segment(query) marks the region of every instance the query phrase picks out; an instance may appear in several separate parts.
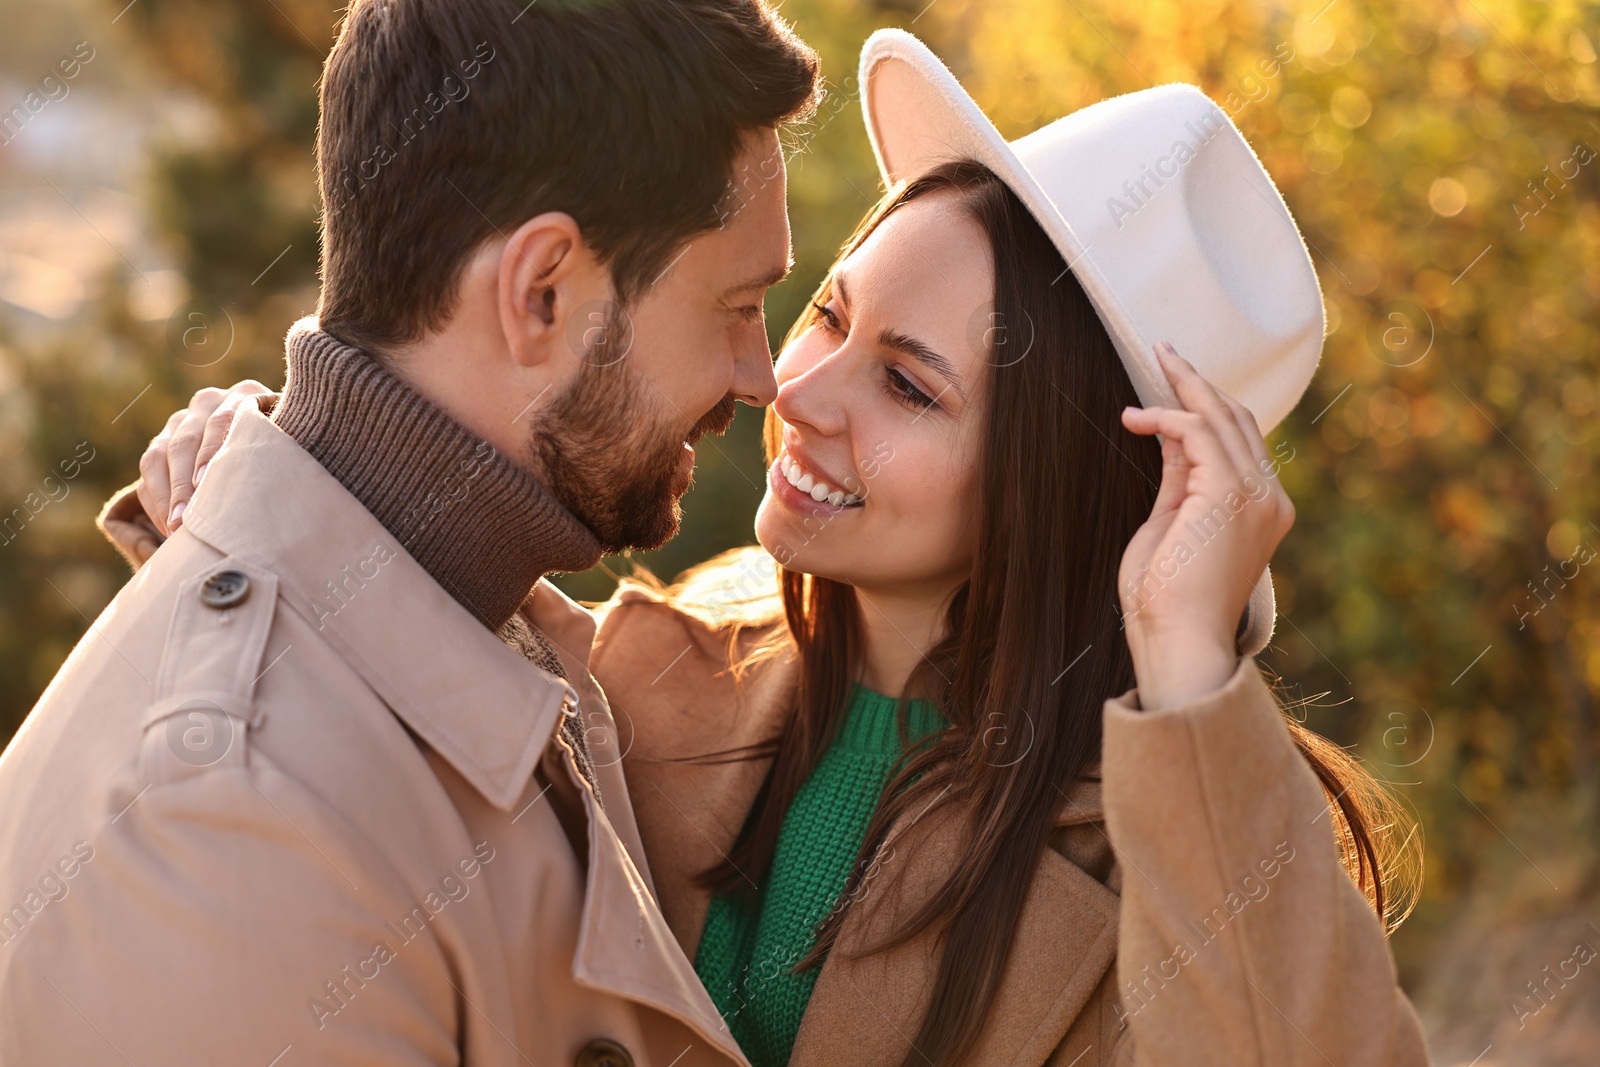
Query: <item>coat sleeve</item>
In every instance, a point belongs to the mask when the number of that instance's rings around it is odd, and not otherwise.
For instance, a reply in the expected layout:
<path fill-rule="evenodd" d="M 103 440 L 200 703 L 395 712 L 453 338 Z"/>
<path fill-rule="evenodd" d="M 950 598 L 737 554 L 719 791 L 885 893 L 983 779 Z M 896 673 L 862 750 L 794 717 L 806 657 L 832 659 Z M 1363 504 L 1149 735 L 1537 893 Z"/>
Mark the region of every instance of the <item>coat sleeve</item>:
<path fill-rule="evenodd" d="M 216 1064 L 314 1063 L 346 1067 L 440 1067 L 460 1062 L 457 1038 L 467 1006 L 452 983 L 446 951 L 430 929 L 407 941 L 408 893 L 391 867 L 299 784 L 263 765 L 205 772 L 186 781 L 150 786 L 88 845 L 84 870 L 0 959 L 0 1064 L 111 1067 L 182 1062 Z"/>
<path fill-rule="evenodd" d="M 106 502 L 96 520 L 97 526 L 136 571 L 147 561 L 165 540 L 145 511 L 137 495 L 138 481 L 118 491 Z"/>
<path fill-rule="evenodd" d="M 1401 988 L 1382 924 L 1339 860 L 1327 796 L 1292 740 L 1284 716 L 1250 656 L 1218 690 L 1181 706 L 1143 711 L 1134 689 L 1104 705 L 1103 769 L 1107 826 L 1123 871 L 1117 973 L 1123 1031 L 1116 1063 L 1142 1066 L 1171 1064 L 1283 1067 L 1361 1064 L 1365 1067 L 1417 1067 L 1431 1063 L 1419 1019 Z"/>

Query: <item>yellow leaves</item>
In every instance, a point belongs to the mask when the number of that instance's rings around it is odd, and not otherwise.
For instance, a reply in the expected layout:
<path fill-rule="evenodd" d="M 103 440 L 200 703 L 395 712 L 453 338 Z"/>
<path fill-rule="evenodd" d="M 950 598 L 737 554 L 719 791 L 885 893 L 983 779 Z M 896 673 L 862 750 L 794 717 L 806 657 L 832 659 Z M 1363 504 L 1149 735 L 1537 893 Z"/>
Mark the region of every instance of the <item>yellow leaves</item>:
<path fill-rule="evenodd" d="M 1498 764 L 1484 756 L 1478 756 L 1471 760 L 1463 769 L 1461 776 L 1462 791 L 1475 803 L 1482 804 L 1494 801 L 1501 793 L 1504 782 L 1503 774 Z"/>
<path fill-rule="evenodd" d="M 1440 487 L 1434 493 L 1431 500 L 1431 510 L 1435 522 L 1442 530 L 1461 533 L 1474 537 L 1480 536 L 1488 530 L 1494 514 L 1490 503 L 1479 489 L 1470 485 L 1455 483 Z"/>
<path fill-rule="evenodd" d="M 1562 385 L 1561 394 L 1563 409 L 1574 418 L 1583 418 L 1593 414 L 1595 408 L 1596 392 L 1593 380 L 1579 373 L 1568 380 Z"/>
<path fill-rule="evenodd" d="M 1333 49 L 1337 41 L 1337 34 L 1334 23 L 1331 19 L 1317 17 L 1314 11 L 1296 21 L 1293 34 L 1293 42 L 1298 52 L 1314 56 L 1324 56 Z"/>
<path fill-rule="evenodd" d="M 1356 589 L 1351 589 L 1339 596 L 1335 606 L 1335 618 L 1337 627 L 1341 632 L 1360 633 L 1367 632 L 1377 620 L 1378 608 L 1372 597 L 1363 591 Z"/>
<path fill-rule="evenodd" d="M 1291 39 L 1296 49 L 1298 59 L 1308 70 L 1322 72 L 1344 65 L 1371 37 L 1370 24 L 1358 17 L 1351 26 L 1343 26 L 1340 18 L 1348 14 L 1331 4 L 1312 9 L 1296 20 Z"/>
<path fill-rule="evenodd" d="M 1305 134 L 1311 131 L 1320 121 L 1320 108 L 1315 99 L 1303 92 L 1292 92 L 1284 95 L 1280 100 L 1277 108 L 1279 119 L 1285 130 L 1292 133 Z"/>
<path fill-rule="evenodd" d="M 1337 139 L 1324 136 L 1324 131 L 1319 130 L 1307 139 L 1303 151 L 1304 160 L 1308 169 L 1317 174 L 1332 174 L 1342 165 L 1344 154 L 1344 147 Z"/>
<path fill-rule="evenodd" d="M 1562 519 L 1552 525 L 1546 535 L 1545 547 L 1553 559 L 1566 560 L 1572 557 L 1579 544 L 1581 533 L 1577 523 L 1570 519 Z"/>
<path fill-rule="evenodd" d="M 1490 140 L 1498 140 L 1504 136 L 1508 129 L 1509 123 L 1504 109 L 1498 100 L 1491 96 L 1480 94 L 1474 98 L 1471 114 L 1471 121 L 1475 132 L 1480 136 Z"/>
<path fill-rule="evenodd" d="M 1523 392 L 1523 381 L 1520 375 L 1504 362 L 1496 361 L 1488 369 L 1486 396 L 1489 401 L 1497 406 L 1510 407 Z"/>
<path fill-rule="evenodd" d="M 1344 85 L 1335 90 L 1330 100 L 1330 112 L 1334 122 L 1348 129 L 1358 128 L 1367 122 L 1372 112 L 1372 103 L 1366 92 L 1354 85 Z"/>
<path fill-rule="evenodd" d="M 1375 438 L 1381 431 L 1398 431 L 1408 424 L 1410 412 L 1410 399 L 1404 392 L 1391 386 L 1385 386 L 1374 390 L 1368 399 L 1367 406 L 1368 419 L 1373 427 Z M 1380 438 L 1380 443 L 1386 443 Z"/>
<path fill-rule="evenodd" d="M 1418 303 L 1427 308 L 1437 309 L 1444 306 L 1451 299 L 1453 289 L 1450 276 L 1436 269 L 1428 268 L 1419 272 L 1414 279 L 1413 287 Z"/>
<path fill-rule="evenodd" d="M 1448 413 L 1438 398 L 1431 394 L 1424 394 L 1413 399 L 1409 419 L 1413 433 L 1422 438 L 1435 437 L 1448 427 L 1450 420 Z"/>
<path fill-rule="evenodd" d="M 1452 177 L 1440 177 L 1431 184 L 1428 194 L 1428 202 L 1435 214 L 1446 217 L 1452 217 L 1458 214 L 1466 207 L 1468 200 L 1467 189 L 1463 183 Z"/>
<path fill-rule="evenodd" d="M 1574 28 L 1569 38 L 1568 51 L 1571 58 L 1576 62 L 1582 64 L 1594 64 L 1597 58 L 1596 51 L 1589 38 L 1581 28 Z"/>
<path fill-rule="evenodd" d="M 1427 64 L 1429 90 L 1438 97 L 1453 98 L 1467 95 L 1470 85 L 1467 65 L 1452 58 L 1441 56 L 1437 56 Z"/>
<path fill-rule="evenodd" d="M 1540 341 L 1549 341 L 1555 339 L 1570 326 L 1571 322 L 1561 301 L 1548 295 L 1525 302 L 1519 317 L 1519 327 Z"/>

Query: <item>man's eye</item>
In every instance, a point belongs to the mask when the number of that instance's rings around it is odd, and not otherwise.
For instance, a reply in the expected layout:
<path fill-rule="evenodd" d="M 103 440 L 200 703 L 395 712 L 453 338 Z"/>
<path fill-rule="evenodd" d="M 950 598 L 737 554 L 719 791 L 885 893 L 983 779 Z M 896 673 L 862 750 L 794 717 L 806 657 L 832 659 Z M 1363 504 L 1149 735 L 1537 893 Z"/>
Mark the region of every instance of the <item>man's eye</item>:
<path fill-rule="evenodd" d="M 746 321 L 758 322 L 763 318 L 764 304 L 757 304 L 735 309 L 738 315 Z"/>

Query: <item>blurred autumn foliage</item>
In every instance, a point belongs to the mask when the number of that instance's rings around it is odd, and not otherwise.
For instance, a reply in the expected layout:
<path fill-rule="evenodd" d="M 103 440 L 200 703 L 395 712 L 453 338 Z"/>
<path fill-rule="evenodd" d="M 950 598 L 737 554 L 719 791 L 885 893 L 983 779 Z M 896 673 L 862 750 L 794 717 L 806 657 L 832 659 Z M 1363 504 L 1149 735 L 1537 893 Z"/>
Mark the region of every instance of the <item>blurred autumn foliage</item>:
<path fill-rule="evenodd" d="M 1304 230 L 1325 293 L 1329 325 L 1323 365 L 1304 400 L 1274 435 L 1294 448 L 1282 474 L 1299 519 L 1273 566 L 1280 612 L 1275 643 L 1260 660 L 1317 703 L 1310 724 L 1354 750 L 1413 807 L 1426 842 L 1426 882 L 1419 910 L 1394 938 L 1404 981 L 1428 1019 L 1441 1062 L 1593 1063 L 1600 1020 L 1600 976 L 1539 996 L 1531 986 L 1583 941 L 1600 948 L 1596 692 L 1600 692 L 1600 435 L 1596 431 L 1600 288 L 1600 6 L 1571 2 L 1319 0 L 1289 7 L 1213 0 L 1126 5 L 1095 0 L 787 0 L 782 11 L 822 54 L 831 92 L 811 127 L 791 134 L 791 203 L 798 271 L 767 303 L 775 342 L 879 187 L 858 111 L 855 59 L 862 39 L 878 25 L 908 26 L 943 55 L 1009 137 L 1109 95 L 1176 80 L 1198 83 L 1231 115 L 1276 180 Z M 151 157 L 146 205 L 182 269 L 188 292 L 170 321 L 141 322 L 126 310 L 136 276 L 116 269 L 66 338 L 35 346 L 10 336 L 0 366 L 0 454 L 9 509 L 87 441 L 93 452 L 66 497 L 0 546 L 0 721 L 11 731 L 126 574 L 90 526 L 95 505 L 134 475 L 142 445 L 195 387 L 253 376 L 281 385 L 281 334 L 315 303 L 314 88 L 340 9 L 318 0 L 142 0 L 119 17 L 160 76 L 204 99 L 218 116 L 213 137 Z M 665 574 L 747 541 L 763 475 L 754 413 L 745 411 L 729 436 L 705 450 L 681 538 L 643 561 Z M 577 596 L 603 597 L 620 562 L 563 581 Z M 179 340 L 188 328 L 225 356 L 209 363 Z"/>

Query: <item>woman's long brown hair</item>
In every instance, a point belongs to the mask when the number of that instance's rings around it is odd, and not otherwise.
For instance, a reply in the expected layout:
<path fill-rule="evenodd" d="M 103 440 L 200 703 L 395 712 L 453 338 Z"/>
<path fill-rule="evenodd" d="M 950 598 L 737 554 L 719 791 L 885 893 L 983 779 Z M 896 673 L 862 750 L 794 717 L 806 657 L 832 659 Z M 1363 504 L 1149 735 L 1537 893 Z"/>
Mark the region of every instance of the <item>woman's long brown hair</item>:
<path fill-rule="evenodd" d="M 797 967 L 817 966 L 833 947 L 872 861 L 895 822 L 914 810 L 920 818 L 952 805 L 971 837 L 947 880 L 870 953 L 893 947 L 931 930 L 943 938 L 932 999 L 902 1067 L 959 1062 L 979 1035 L 1003 975 L 1023 902 L 1069 784 L 1093 769 L 1101 755 L 1103 702 L 1136 684 L 1114 588 L 1121 554 L 1152 508 L 1163 468 L 1159 443 L 1123 429 L 1118 412 L 1138 399 L 1096 311 L 1043 231 L 1009 189 L 978 163 L 956 161 L 890 192 L 843 247 L 847 255 L 892 211 L 930 192 L 951 192 L 987 233 L 993 249 L 995 294 L 989 395 L 981 458 L 980 528 L 971 576 L 948 603 L 946 636 L 928 651 L 901 696 L 932 699 L 952 725 L 906 758 L 881 797 L 838 907 L 819 926 L 814 950 Z M 775 742 L 745 754 L 772 756 L 773 765 L 743 834 L 726 861 L 702 875 L 703 885 L 728 892 L 763 876 L 770 866 L 784 815 L 836 732 L 861 665 L 862 641 L 855 590 L 849 585 L 778 568 L 783 622 L 776 645 L 793 642 L 802 663 L 793 712 Z M 1398 809 L 1387 791 L 1344 750 L 1309 730 L 1285 711 L 1289 731 L 1339 814 L 1334 827 L 1349 873 L 1390 930 L 1406 915 L 1415 893 L 1393 893 L 1393 865 L 1419 853 L 1396 835 Z M 677 590 L 702 589 L 731 556 L 698 567 Z M 776 454 L 780 426 L 769 410 L 766 439 L 769 461 Z M 995 745 L 1032 739 L 1020 760 Z M 790 340 L 811 326 L 813 311 L 794 324 Z"/>

